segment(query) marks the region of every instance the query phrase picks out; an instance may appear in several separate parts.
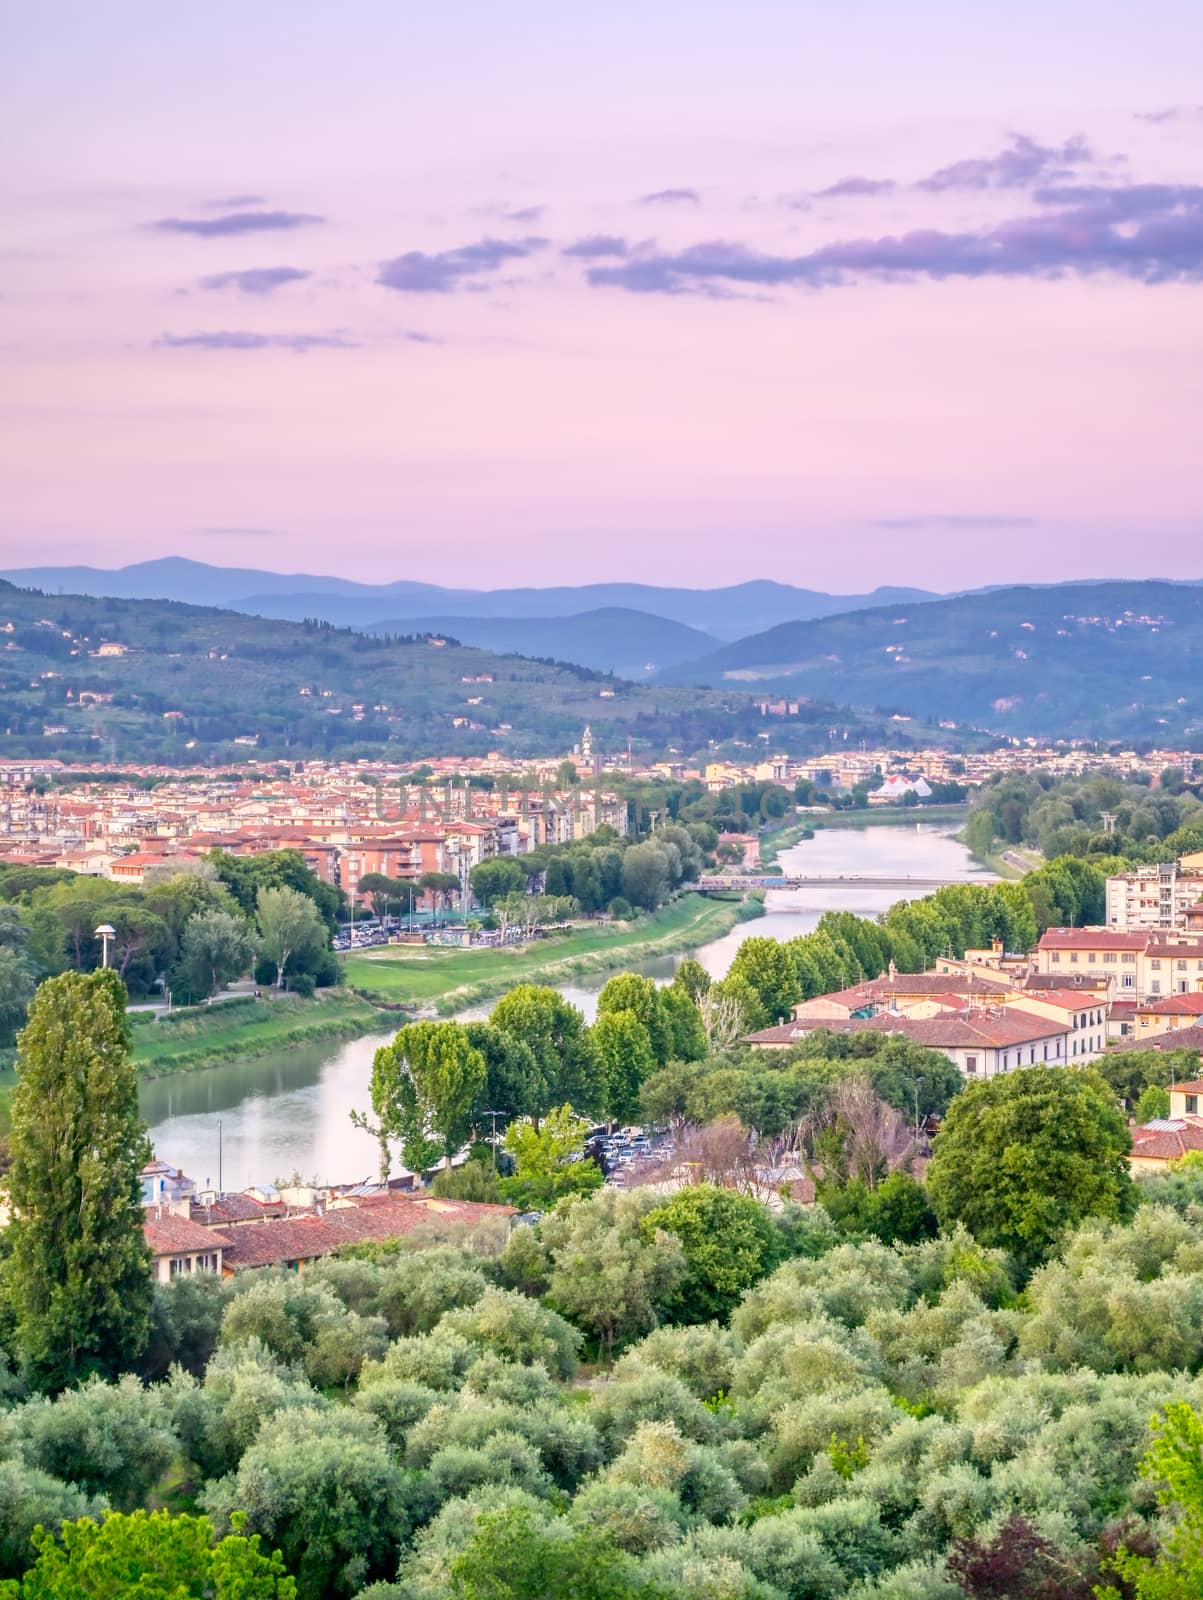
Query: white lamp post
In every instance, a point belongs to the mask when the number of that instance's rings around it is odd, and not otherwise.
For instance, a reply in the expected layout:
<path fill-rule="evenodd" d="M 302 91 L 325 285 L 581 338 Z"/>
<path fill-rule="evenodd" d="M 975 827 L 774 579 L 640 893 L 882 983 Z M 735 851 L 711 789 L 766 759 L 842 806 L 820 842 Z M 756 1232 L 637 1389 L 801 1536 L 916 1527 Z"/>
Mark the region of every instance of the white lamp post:
<path fill-rule="evenodd" d="M 114 927 L 106 923 L 99 926 L 94 930 L 95 936 L 102 940 L 102 967 L 107 968 L 109 964 L 109 941 L 116 937 L 116 931 Z"/>

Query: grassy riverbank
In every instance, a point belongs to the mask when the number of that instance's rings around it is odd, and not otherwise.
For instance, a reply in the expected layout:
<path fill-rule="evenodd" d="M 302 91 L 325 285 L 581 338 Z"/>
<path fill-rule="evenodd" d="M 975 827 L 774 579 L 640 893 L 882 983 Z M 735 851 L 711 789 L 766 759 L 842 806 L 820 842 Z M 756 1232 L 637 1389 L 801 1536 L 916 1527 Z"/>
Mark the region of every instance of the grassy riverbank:
<path fill-rule="evenodd" d="M 836 811 L 808 816 L 805 821 L 816 829 L 860 829 L 890 826 L 909 826 L 914 824 L 941 825 L 963 824 L 970 810 L 967 801 L 914 807 L 891 805 Z"/>
<path fill-rule="evenodd" d="M 761 914 L 761 902 L 684 895 L 656 913 L 625 926 L 593 924 L 526 946 L 469 950 L 432 946 L 390 946 L 351 955 L 345 959 L 347 983 L 372 998 L 435 1007 L 442 1015 L 450 1014 L 500 995 L 519 983 L 559 984 L 590 974 L 624 969 L 649 958 L 691 949 L 722 936 L 743 919 Z"/>
<path fill-rule="evenodd" d="M 320 992 L 312 999 L 266 992 L 261 1000 L 249 1003 L 196 1008 L 174 1013 L 170 1019 L 157 1020 L 148 1014 L 137 1014 L 132 1018 L 135 1062 L 142 1076 L 153 1077 L 202 1068 L 224 1061 L 243 1059 L 309 1043 L 352 1038 L 387 1029 L 396 1019 L 361 997 L 342 989 Z"/>

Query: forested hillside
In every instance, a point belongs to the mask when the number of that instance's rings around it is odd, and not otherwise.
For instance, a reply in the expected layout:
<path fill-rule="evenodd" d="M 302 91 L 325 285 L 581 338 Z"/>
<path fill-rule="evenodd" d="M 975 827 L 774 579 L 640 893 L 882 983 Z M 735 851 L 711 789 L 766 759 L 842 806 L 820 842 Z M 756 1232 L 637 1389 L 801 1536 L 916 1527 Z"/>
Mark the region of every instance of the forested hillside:
<path fill-rule="evenodd" d="M 667 681 L 808 694 L 1013 733 L 1146 737 L 1173 746 L 1178 741 L 1203 744 L 1203 586 L 1154 582 L 1021 587 L 899 606 L 884 606 L 808 622 L 784 624 L 664 674 Z"/>

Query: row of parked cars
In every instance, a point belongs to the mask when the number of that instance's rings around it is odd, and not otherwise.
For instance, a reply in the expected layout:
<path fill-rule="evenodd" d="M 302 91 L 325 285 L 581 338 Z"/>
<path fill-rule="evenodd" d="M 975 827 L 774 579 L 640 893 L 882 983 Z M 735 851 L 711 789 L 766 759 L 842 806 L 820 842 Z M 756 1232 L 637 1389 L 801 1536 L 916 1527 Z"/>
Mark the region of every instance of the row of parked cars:
<path fill-rule="evenodd" d="M 611 1132 L 597 1132 L 586 1142 L 585 1153 L 594 1159 L 604 1172 L 608 1184 L 623 1187 L 643 1181 L 653 1168 L 660 1166 L 674 1151 L 674 1142 L 666 1129 L 630 1127 Z"/>

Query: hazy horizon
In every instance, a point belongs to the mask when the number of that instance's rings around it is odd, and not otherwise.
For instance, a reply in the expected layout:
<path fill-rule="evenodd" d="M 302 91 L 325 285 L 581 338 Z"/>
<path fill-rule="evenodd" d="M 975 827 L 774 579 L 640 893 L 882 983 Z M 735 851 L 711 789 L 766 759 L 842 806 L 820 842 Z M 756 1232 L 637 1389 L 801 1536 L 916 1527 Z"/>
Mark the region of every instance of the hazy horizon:
<path fill-rule="evenodd" d="M 0 260 L 0 331 L 6 371 L 0 468 L 0 566 L 120 565 L 173 552 L 221 565 L 484 588 L 626 579 L 714 588 L 756 572 L 822 591 L 863 592 L 883 584 L 946 590 L 1140 569 L 1188 573 L 1203 539 L 1203 455 L 1197 444 L 1203 362 L 1202 10 L 1181 0 L 1152 0 L 1139 17 L 1115 0 L 1047 9 L 1025 0 L 994 16 L 935 0 L 902 11 L 876 0 L 834 10 L 765 0 L 737 12 L 712 3 L 613 6 L 596 13 L 524 3 L 420 12 L 365 0 L 336 9 L 217 2 L 200 13 L 124 0 L 100 8 L 49 0 L 10 13 L 5 26 L 7 147 Z"/>

